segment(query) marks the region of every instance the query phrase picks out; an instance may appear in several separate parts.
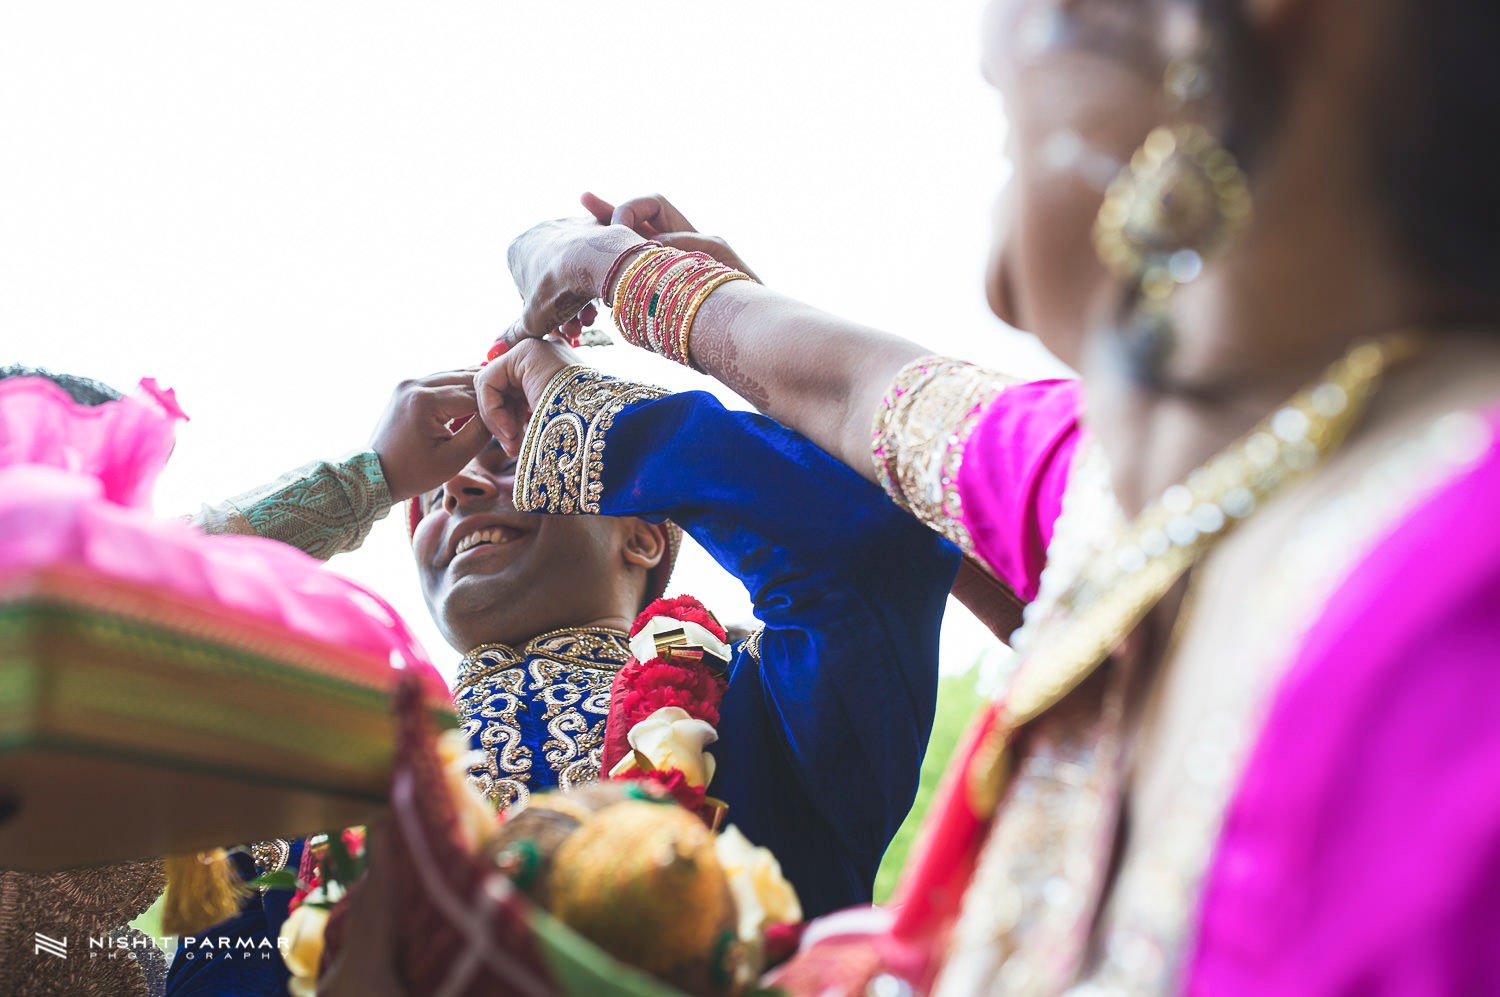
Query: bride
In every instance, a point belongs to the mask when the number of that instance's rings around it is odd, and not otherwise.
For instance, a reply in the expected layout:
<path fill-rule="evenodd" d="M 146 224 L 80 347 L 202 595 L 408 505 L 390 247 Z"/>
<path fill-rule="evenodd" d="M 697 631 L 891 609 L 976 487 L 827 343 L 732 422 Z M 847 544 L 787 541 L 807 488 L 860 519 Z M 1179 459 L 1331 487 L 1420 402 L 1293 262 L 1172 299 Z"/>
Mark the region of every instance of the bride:
<path fill-rule="evenodd" d="M 1031 605 L 1015 641 L 1022 663 L 958 755 L 892 915 L 833 916 L 773 982 L 794 993 L 1432 993 L 1500 989 L 1500 793 L 1500 731 L 1491 718 L 1500 694 L 1500 445 L 1500 152 L 1482 137 L 1500 124 L 1497 7 L 1454 0 L 992 0 L 983 25 L 984 71 L 1004 97 L 1014 178 L 1001 205 L 986 290 L 997 316 L 1040 337 L 1081 379 L 1026 384 L 825 313 L 730 273 L 737 260 L 659 197 L 612 206 L 586 198 L 596 220 L 543 223 L 513 243 L 510 263 L 527 305 L 503 345 L 519 344 L 478 378 L 487 424 L 508 447 L 563 360 L 537 337 L 564 332 L 595 297 L 605 299 L 627 339 L 707 372 L 871 478 Z M 890 238 L 868 262 L 899 282 L 908 254 L 943 250 L 906 244 L 894 204 Z"/>

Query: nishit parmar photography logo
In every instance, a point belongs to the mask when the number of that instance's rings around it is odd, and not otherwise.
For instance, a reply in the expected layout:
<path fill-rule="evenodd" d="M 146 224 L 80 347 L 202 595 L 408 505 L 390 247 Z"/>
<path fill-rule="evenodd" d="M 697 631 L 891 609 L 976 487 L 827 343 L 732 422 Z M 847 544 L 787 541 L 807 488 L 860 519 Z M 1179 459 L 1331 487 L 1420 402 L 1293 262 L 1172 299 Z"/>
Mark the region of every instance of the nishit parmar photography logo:
<path fill-rule="evenodd" d="M 62 959 L 66 959 L 68 954 L 66 937 L 56 938 L 37 932 L 35 936 L 34 954 L 43 954 Z"/>
<path fill-rule="evenodd" d="M 173 960 L 202 961 L 230 961 L 239 962 L 265 960 L 278 956 L 283 944 L 281 938 L 200 935 L 181 938 L 174 936 L 151 937 L 141 934 L 122 936 L 104 934 L 88 936 L 77 943 L 81 947 L 71 953 L 71 958 L 139 959 L 139 951 L 159 948 L 168 953 Z M 57 936 L 34 932 L 34 955 L 66 960 L 70 958 L 69 938 L 65 935 Z"/>

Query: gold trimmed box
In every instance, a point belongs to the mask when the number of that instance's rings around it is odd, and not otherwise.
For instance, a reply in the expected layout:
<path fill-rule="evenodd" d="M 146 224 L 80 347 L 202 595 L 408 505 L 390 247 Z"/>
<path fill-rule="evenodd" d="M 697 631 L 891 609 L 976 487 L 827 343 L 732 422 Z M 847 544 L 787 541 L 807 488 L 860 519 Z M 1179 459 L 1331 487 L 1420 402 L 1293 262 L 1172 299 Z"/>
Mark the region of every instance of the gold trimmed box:
<path fill-rule="evenodd" d="M 0 580 L 0 867 L 41 871 L 162 855 L 364 824 L 385 810 L 395 735 L 390 693 L 396 675 L 389 662 L 287 631 L 277 625 L 166 591 L 146 589 L 78 569 L 51 568 Z M 452 711 L 434 704 L 434 710 L 451 725 Z"/>

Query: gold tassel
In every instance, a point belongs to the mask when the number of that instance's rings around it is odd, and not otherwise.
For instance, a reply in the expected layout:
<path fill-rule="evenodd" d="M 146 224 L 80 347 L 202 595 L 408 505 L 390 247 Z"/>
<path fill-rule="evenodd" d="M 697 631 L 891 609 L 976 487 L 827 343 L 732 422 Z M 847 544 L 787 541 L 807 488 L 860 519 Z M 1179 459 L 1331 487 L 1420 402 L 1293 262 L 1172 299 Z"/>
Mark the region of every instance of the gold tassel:
<path fill-rule="evenodd" d="M 180 936 L 197 934 L 229 918 L 238 912 L 241 899 L 248 895 L 226 851 L 221 848 L 194 854 L 171 856 L 165 860 L 167 884 L 162 917 L 162 928 L 165 933 Z"/>

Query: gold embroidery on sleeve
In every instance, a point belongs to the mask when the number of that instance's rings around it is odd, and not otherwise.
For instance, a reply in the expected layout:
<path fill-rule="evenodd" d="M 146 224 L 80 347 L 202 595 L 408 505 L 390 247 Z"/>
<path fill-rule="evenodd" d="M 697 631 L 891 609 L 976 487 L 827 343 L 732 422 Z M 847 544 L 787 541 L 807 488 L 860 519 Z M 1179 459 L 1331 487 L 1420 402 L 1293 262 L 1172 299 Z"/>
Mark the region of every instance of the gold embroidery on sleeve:
<path fill-rule="evenodd" d="M 528 426 L 517 463 L 514 498 L 517 510 L 558 514 L 599 514 L 607 433 L 619 412 L 628 405 L 665 396 L 664 389 L 616 379 L 584 366 L 572 365 L 559 372 L 547 386 Z"/>
<path fill-rule="evenodd" d="M 892 500 L 953 542 L 966 554 L 974 554 L 973 540 L 963 523 L 957 478 L 966 443 L 986 408 L 1003 390 L 1019 381 L 959 360 L 930 356 L 911 361 L 897 373 L 876 415 L 873 429 L 872 454 L 879 482 Z"/>

